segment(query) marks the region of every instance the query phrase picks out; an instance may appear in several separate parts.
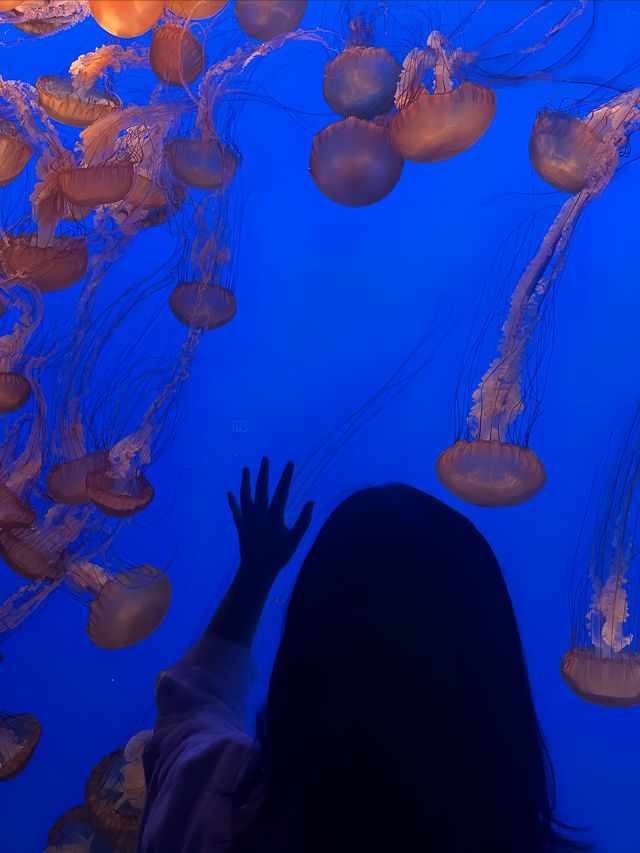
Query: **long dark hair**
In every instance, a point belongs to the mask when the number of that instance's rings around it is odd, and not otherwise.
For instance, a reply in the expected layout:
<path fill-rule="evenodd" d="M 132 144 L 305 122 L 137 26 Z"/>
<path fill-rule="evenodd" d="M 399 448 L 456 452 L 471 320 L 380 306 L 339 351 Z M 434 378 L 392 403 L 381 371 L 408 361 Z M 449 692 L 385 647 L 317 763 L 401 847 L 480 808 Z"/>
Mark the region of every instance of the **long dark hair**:
<path fill-rule="evenodd" d="M 554 786 L 552 770 L 539 729 L 512 604 L 496 558 L 486 540 L 466 518 L 433 497 L 406 485 L 361 490 L 340 504 L 321 529 L 302 566 L 289 603 L 285 626 L 258 728 L 261 756 L 241 786 L 246 790 L 262 784 L 267 792 L 254 822 L 234 843 L 232 850 L 260 853 L 442 853 L 485 850 L 495 853 L 533 853 L 586 848 L 564 839 L 553 819 Z"/>

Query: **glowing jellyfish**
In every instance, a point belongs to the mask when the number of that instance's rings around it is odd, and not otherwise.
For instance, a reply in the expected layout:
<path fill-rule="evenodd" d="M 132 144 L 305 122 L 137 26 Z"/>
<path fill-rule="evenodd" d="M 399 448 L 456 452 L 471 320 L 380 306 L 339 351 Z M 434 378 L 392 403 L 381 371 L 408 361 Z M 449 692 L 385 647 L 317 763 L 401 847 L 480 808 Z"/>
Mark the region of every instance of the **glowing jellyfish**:
<path fill-rule="evenodd" d="M 62 172 L 59 177 L 61 191 L 65 198 L 74 206 L 90 208 L 122 201 L 131 189 L 133 185 L 135 175 L 132 163 L 124 161 L 120 162 L 116 160 L 91 166 L 67 169 Z"/>
<path fill-rule="evenodd" d="M 535 329 L 546 296 L 563 268 L 568 245 L 579 218 L 588 203 L 605 189 L 614 174 L 618 161 L 618 151 L 640 124 L 640 88 L 614 98 L 591 114 L 598 117 L 604 142 L 600 147 L 601 160 L 593 165 L 587 185 L 574 197 L 568 200 L 545 235 L 538 250 L 528 265 L 512 293 L 507 317 L 502 327 L 497 352 L 472 396 L 472 404 L 467 418 L 468 440 L 459 440 L 440 455 L 436 467 L 441 482 L 456 496 L 475 504 L 494 507 L 512 505 L 528 500 L 542 488 L 546 479 L 544 467 L 532 449 L 520 446 L 513 439 L 514 422 L 526 411 L 523 396 L 523 374 L 528 347 Z"/>
<path fill-rule="evenodd" d="M 153 732 L 149 730 L 139 732 L 130 739 L 124 749 L 118 750 L 108 755 L 93 768 L 85 789 L 85 801 L 90 814 L 91 822 L 107 840 L 118 849 L 135 851 L 140 824 L 146 798 L 146 785 L 143 764 L 143 755 L 145 746 Z"/>
<path fill-rule="evenodd" d="M 218 328 L 228 323 L 235 317 L 237 308 L 234 294 L 225 288 L 215 284 L 192 281 L 178 284 L 174 289 L 170 297 L 170 308 L 178 320 L 185 325 L 196 329 L 211 330 Z"/>
<path fill-rule="evenodd" d="M 340 204 L 356 207 L 369 205 L 379 201 L 391 192 L 400 178 L 404 162 L 391 144 L 387 128 L 355 117 L 350 117 L 326 127 L 314 137 L 309 164 L 310 173 L 319 189 L 330 199 Z"/>
<path fill-rule="evenodd" d="M 32 149 L 22 138 L 14 125 L 10 122 L 0 119 L 0 187 L 7 185 L 15 179 L 22 171 L 31 157 Z"/>
<path fill-rule="evenodd" d="M 37 719 L 30 714 L 23 714 L 11 715 L 0 712 L 0 781 L 7 781 L 16 777 L 24 770 L 32 757 L 40 739 L 42 728 Z"/>
<path fill-rule="evenodd" d="M 529 153 L 532 164 L 541 177 L 556 188 L 573 194 L 582 191 L 592 179 L 592 173 L 604 159 L 614 159 L 617 155 L 616 149 L 604 151 L 605 146 L 611 148 L 612 143 L 601 134 L 597 117 L 593 113 L 585 121 L 569 114 L 557 111 L 544 110 L 538 116 L 533 128 L 529 143 Z"/>
<path fill-rule="evenodd" d="M 222 10 L 229 0 L 170 0 L 166 5 L 167 9 L 177 15 L 184 18 L 200 19 L 212 17 Z"/>
<path fill-rule="evenodd" d="M 168 163 L 175 177 L 190 187 L 211 191 L 226 187 L 235 173 L 238 159 L 234 152 L 220 141 L 215 133 L 212 131 L 196 137 L 170 137 L 165 144 L 165 151 Z"/>
<path fill-rule="evenodd" d="M 13 10 L 18 4 L 21 0 L 0 0 L 0 12 L 3 12 Z"/>
<path fill-rule="evenodd" d="M 63 124 L 78 127 L 86 127 L 106 115 L 121 109 L 122 103 L 118 96 L 97 84 L 89 87 L 76 86 L 72 80 L 51 75 L 37 78 L 36 88 L 42 108 L 50 117 Z"/>
<path fill-rule="evenodd" d="M 405 59 L 396 97 L 397 113 L 391 118 L 390 129 L 391 142 L 396 151 L 406 159 L 418 162 L 435 162 L 456 156 L 476 143 L 489 127 L 495 114 L 495 95 L 493 91 L 465 80 L 455 86 L 455 79 L 467 58 L 463 51 L 452 52 L 445 37 L 436 31 L 429 35 L 427 51 L 413 50 Z M 421 82 L 428 67 L 433 73 L 433 93 Z"/>
<path fill-rule="evenodd" d="M 46 487 L 49 494 L 56 501 L 71 506 L 91 503 L 91 499 L 87 491 L 86 479 L 89 474 L 97 470 L 103 469 L 108 457 L 105 452 L 97 451 L 66 462 L 59 463 L 48 472 L 46 480 Z"/>
<path fill-rule="evenodd" d="M 263 41 L 270 40 L 279 35 L 293 31 L 300 23 L 305 13 L 307 4 L 306 0 L 236 0 L 235 7 L 235 12 L 240 26 L 245 33 L 252 38 Z"/>
<path fill-rule="evenodd" d="M 146 508 L 153 501 L 154 490 L 151 484 L 143 474 L 136 470 L 121 477 L 108 463 L 98 468 L 91 470 L 86 477 L 86 493 L 92 503 L 104 514 L 115 517 L 122 518 L 136 514 Z"/>
<path fill-rule="evenodd" d="M 65 812 L 53 825 L 49 831 L 47 838 L 47 846 L 43 853 L 119 853 L 109 843 L 105 841 L 91 825 L 89 810 L 83 805 L 74 807 Z"/>
<path fill-rule="evenodd" d="M 396 89 L 401 69 L 400 65 L 385 48 L 373 46 L 373 28 L 360 16 L 349 22 L 350 36 L 347 42 L 347 47 L 325 65 L 323 84 L 323 95 L 329 106 L 337 113 L 345 117 L 354 116 L 363 119 L 370 119 L 388 112 L 393 108 Z"/>
<path fill-rule="evenodd" d="M 43 294 L 65 289 L 75 284 L 85 275 L 88 261 L 88 253 L 86 241 L 82 238 L 60 236 L 53 238 L 46 246 L 38 245 L 36 234 L 13 235 L 5 234 L 0 240 L 0 265 L 5 275 L 15 281 L 25 279 L 33 283 Z"/>
<path fill-rule="evenodd" d="M 171 23 L 166 23 L 155 28 L 152 36 L 150 52 L 150 62 L 152 70 L 161 81 L 177 86 L 194 82 L 203 71 L 205 59 L 203 46 L 194 34 L 186 27 Z"/>
<path fill-rule="evenodd" d="M 638 522 L 640 458 L 640 409 L 622 443 L 622 452 L 606 474 L 610 483 L 609 492 L 587 519 L 583 529 L 593 531 L 586 560 L 578 548 L 578 562 L 586 561 L 588 580 L 579 584 L 572 607 L 572 648 L 562 656 L 560 671 L 567 684 L 580 698 L 588 702 L 613 707 L 629 707 L 640 704 L 640 649 L 638 643 L 638 616 L 640 604 L 638 600 Z"/>
<path fill-rule="evenodd" d="M 86 633 L 94 644 L 106 650 L 125 648 L 140 642 L 150 635 L 162 622 L 169 608 L 171 599 L 171 587 L 168 577 L 162 572 L 149 565 L 144 565 L 111 575 L 95 564 L 76 562 L 67 567 L 67 575 L 70 585 L 75 585 L 92 597 Z"/>
<path fill-rule="evenodd" d="M 155 25 L 163 11 L 164 5 L 164 0 L 90 0 L 89 4 L 91 13 L 98 24 L 110 34 L 123 38 L 132 38 L 143 34 Z"/>

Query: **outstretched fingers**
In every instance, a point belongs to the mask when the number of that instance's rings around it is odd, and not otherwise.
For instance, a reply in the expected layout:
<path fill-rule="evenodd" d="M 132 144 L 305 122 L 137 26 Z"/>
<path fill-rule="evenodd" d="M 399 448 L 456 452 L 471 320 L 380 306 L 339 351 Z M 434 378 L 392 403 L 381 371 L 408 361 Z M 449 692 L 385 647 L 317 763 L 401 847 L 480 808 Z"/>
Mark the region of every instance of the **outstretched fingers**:
<path fill-rule="evenodd" d="M 269 461 L 267 457 L 263 457 L 260 466 L 256 482 L 254 505 L 262 510 L 268 509 L 268 492 L 269 470 Z"/>
<path fill-rule="evenodd" d="M 251 494 L 250 472 L 248 467 L 244 467 L 242 471 L 241 485 L 240 490 L 240 506 L 243 515 L 247 515 L 251 512 L 253 505 Z"/>
<path fill-rule="evenodd" d="M 235 526 L 239 529 L 241 521 L 241 515 L 240 508 L 236 499 L 232 492 L 227 492 L 227 498 L 232 515 Z"/>
<path fill-rule="evenodd" d="M 271 511 L 278 516 L 283 516 L 291 485 L 294 471 L 294 464 L 290 460 L 286 465 L 274 492 L 273 498 L 271 504 Z"/>

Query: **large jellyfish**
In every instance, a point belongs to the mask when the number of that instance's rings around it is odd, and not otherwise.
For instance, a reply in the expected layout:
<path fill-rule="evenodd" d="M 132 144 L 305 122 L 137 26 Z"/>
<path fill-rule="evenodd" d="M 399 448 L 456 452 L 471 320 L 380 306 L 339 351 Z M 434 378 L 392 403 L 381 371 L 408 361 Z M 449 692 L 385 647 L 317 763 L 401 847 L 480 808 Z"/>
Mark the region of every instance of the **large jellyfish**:
<path fill-rule="evenodd" d="M 294 30 L 302 22 L 307 6 L 307 0 L 236 0 L 235 11 L 241 29 L 252 38 L 257 40 L 266 41 Z"/>
<path fill-rule="evenodd" d="M 47 845 L 43 853 L 119 853 L 116 849 L 101 837 L 97 831 L 91 824 L 89 811 L 86 805 L 74 807 L 66 811 L 53 825 L 50 829 L 47 838 Z"/>
<path fill-rule="evenodd" d="M 142 814 L 146 799 L 146 787 L 143 764 L 144 749 L 152 733 L 149 729 L 137 733 L 128 741 L 125 747 L 108 755 L 95 766 L 90 775 L 85 790 L 85 800 L 92 824 L 100 833 L 122 853 L 135 853 Z"/>
<path fill-rule="evenodd" d="M 203 73 L 205 62 L 205 57 L 203 44 L 187 26 L 171 22 L 161 24 L 155 28 L 152 35 L 149 59 L 151 67 L 156 75 L 161 81 L 176 86 L 192 83 Z"/>
<path fill-rule="evenodd" d="M 521 503 L 533 497 L 545 484 L 546 476 L 544 467 L 533 450 L 518 444 L 512 440 L 513 425 L 526 409 L 523 394 L 523 373 L 528 348 L 546 298 L 563 267 L 570 238 L 585 207 L 607 187 L 618 165 L 618 153 L 640 123 L 640 88 L 617 96 L 591 112 L 584 121 L 585 125 L 600 136 L 599 157 L 591 161 L 587 170 L 585 186 L 565 203 L 515 287 L 501 332 L 496 354 L 473 394 L 471 407 L 467 419 L 468 437 L 457 441 L 441 454 L 437 462 L 437 473 L 442 483 L 457 497 L 479 506 L 500 507 Z"/>
<path fill-rule="evenodd" d="M 586 558 L 586 578 L 583 574 L 574 594 L 572 618 L 572 646 L 562 657 L 560 671 L 569 686 L 582 700 L 611 707 L 629 707 L 640 704 L 640 673 L 638 577 L 638 513 L 640 498 L 640 409 L 638 409 L 630 428 L 624 438 L 619 458 L 606 473 L 609 489 L 602 489 L 599 506 L 588 516 L 589 521 L 583 528 L 594 531 Z M 584 560 L 579 548 L 577 560 Z"/>
<path fill-rule="evenodd" d="M 8 714 L 0 711 L 0 781 L 7 781 L 14 778 L 24 770 L 33 755 L 41 736 L 42 728 L 37 719 L 32 714 Z"/>
<path fill-rule="evenodd" d="M 90 11 L 97 23 L 105 30 L 112 35 L 124 38 L 130 38 L 138 36 L 146 32 L 156 24 L 164 9 L 164 0 L 89 0 Z"/>

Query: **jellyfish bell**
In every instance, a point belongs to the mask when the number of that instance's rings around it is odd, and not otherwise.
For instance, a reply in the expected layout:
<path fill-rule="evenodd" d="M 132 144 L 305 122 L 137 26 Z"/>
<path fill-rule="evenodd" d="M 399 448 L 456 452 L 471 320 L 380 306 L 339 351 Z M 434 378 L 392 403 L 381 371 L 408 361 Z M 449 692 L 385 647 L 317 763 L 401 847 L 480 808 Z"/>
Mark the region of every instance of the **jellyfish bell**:
<path fill-rule="evenodd" d="M 174 316 L 182 323 L 188 327 L 205 330 L 212 330 L 220 327 L 228 323 L 235 317 L 237 308 L 234 293 L 218 285 L 195 281 L 179 283 L 171 293 L 169 304 Z"/>
<path fill-rule="evenodd" d="M 25 405 L 31 395 L 31 386 L 28 380 L 22 375 L 11 372 L 0 372 L 0 414 L 4 414 L 16 412 Z"/>
<path fill-rule="evenodd" d="M 114 159 L 93 165 L 67 169 L 61 172 L 58 177 L 62 194 L 69 203 L 76 208 L 93 208 L 122 201 L 132 188 L 135 176 L 133 165 L 130 161 Z"/>
<path fill-rule="evenodd" d="M 452 158 L 473 146 L 484 134 L 494 118 L 496 107 L 495 93 L 490 89 L 465 81 L 449 91 L 430 93 L 425 87 L 392 117 L 390 124 L 390 136 L 393 147 L 403 158 L 416 162 L 436 162 Z"/>
<path fill-rule="evenodd" d="M 101 119 L 120 110 L 123 102 L 114 94 L 109 92 L 97 84 L 89 87 L 76 86 L 72 79 L 51 75 L 37 78 L 36 87 L 40 105 L 49 117 L 65 125 L 84 128 Z"/>
<path fill-rule="evenodd" d="M 362 119 L 371 119 L 392 109 L 394 105 L 394 98 L 401 67 L 385 48 L 369 46 L 349 46 L 325 65 L 323 84 L 323 95 L 330 108 L 342 116 L 355 116 Z"/>
<path fill-rule="evenodd" d="M 61 236 L 52 238 L 46 246 L 38 245 L 36 234 L 13 235 L 5 234 L 0 241 L 0 265 L 7 278 L 23 277 L 30 281 L 44 294 L 68 288 L 79 281 L 86 272 L 88 260 L 87 242 L 82 238 Z"/>
<path fill-rule="evenodd" d="M 111 844 L 104 840 L 91 825 L 89 810 L 85 805 L 74 807 L 66 811 L 53 825 L 48 832 L 47 843 L 44 853 L 117 853 Z"/>
<path fill-rule="evenodd" d="M 100 511 L 109 516 L 123 518 L 136 514 L 146 508 L 153 500 L 154 488 L 144 475 L 137 471 L 127 476 L 120 476 L 107 464 L 92 470 L 86 476 L 86 492 L 90 500 Z"/>
<path fill-rule="evenodd" d="M 560 669 L 562 676 L 567 684 L 579 698 L 590 703 L 617 708 L 626 708 L 640 705 L 640 653 L 628 652 L 614 656 L 604 655 L 596 649 L 576 647 L 569 650 L 562 657 Z"/>
<path fill-rule="evenodd" d="M 142 210 L 144 215 L 139 224 L 144 228 L 154 227 L 163 224 L 175 213 L 185 199 L 185 193 L 182 186 L 177 183 L 165 189 L 150 177 L 137 173 L 131 190 L 124 201 L 125 214 Z"/>
<path fill-rule="evenodd" d="M 149 59 L 151 67 L 157 77 L 163 82 L 177 86 L 194 82 L 200 75 L 204 68 L 205 59 L 203 46 L 194 34 L 187 28 L 173 23 L 165 23 L 155 28 L 152 35 Z"/>
<path fill-rule="evenodd" d="M 546 473 L 543 465 L 532 449 L 500 441 L 476 439 L 472 441 L 459 440 L 440 454 L 436 464 L 436 472 L 441 483 L 455 496 L 471 504 L 488 507 L 503 507 L 515 505 L 529 500 L 542 489 L 546 481 Z"/>
<path fill-rule="evenodd" d="M 178 16 L 185 18 L 191 18 L 195 20 L 212 17 L 222 10 L 229 0 L 170 0 L 166 4 L 166 8 Z"/>
<path fill-rule="evenodd" d="M 241 29 L 250 37 L 260 41 L 265 41 L 294 30 L 301 22 L 307 8 L 307 0 L 270 0 L 266 2 L 262 0 L 236 0 L 235 7 L 235 13 Z"/>
<path fill-rule="evenodd" d="M 5 530 L 28 527 L 35 521 L 36 515 L 28 501 L 24 501 L 13 491 L 4 484 L 0 482 L 0 529 Z"/>
<path fill-rule="evenodd" d="M 91 14 L 98 24 L 102 28 L 112 35 L 124 38 L 132 38 L 143 34 L 153 27 L 161 16 L 164 6 L 164 0 L 90 0 L 89 5 Z"/>
<path fill-rule="evenodd" d="M 203 134 L 198 137 L 172 137 L 166 140 L 164 148 L 169 166 L 176 178 L 192 188 L 212 191 L 226 187 L 234 175 L 238 162 L 235 153 L 221 142 L 214 134 Z"/>
<path fill-rule="evenodd" d="M 36 582 L 56 580 L 62 575 L 63 571 L 61 564 L 44 556 L 39 549 L 33 547 L 13 532 L 0 528 L 0 556 L 8 567 L 17 574 L 31 582 Z"/>
<path fill-rule="evenodd" d="M 41 723 L 31 714 L 20 714 L 14 715 L 0 714 L 0 781 L 7 781 L 16 777 L 23 771 L 31 759 L 38 744 L 42 731 Z"/>
<path fill-rule="evenodd" d="M 0 119 L 0 187 L 7 185 L 15 179 L 23 170 L 31 157 L 32 151 L 31 147 L 21 138 L 15 125 L 8 121 Z"/>
<path fill-rule="evenodd" d="M 618 156 L 617 151 L 610 141 L 606 140 L 586 122 L 572 115 L 558 111 L 543 110 L 537 117 L 529 141 L 529 153 L 532 165 L 542 178 L 557 189 L 574 194 L 586 188 L 592 175 L 605 158 L 607 162 L 614 158 L 617 164 Z"/>
<path fill-rule="evenodd" d="M 61 463 L 53 467 L 47 474 L 46 483 L 47 492 L 56 501 L 70 506 L 91 503 L 86 487 L 86 478 L 89 473 L 104 466 L 107 460 L 107 456 L 105 452 L 98 451 L 93 453 L 85 455 L 73 460 Z"/>
<path fill-rule="evenodd" d="M 392 147 L 387 128 L 355 117 L 348 117 L 325 128 L 314 137 L 309 164 L 310 173 L 321 192 L 333 201 L 346 206 L 359 207 L 376 203 L 390 193 L 400 178 L 404 163 L 402 158 Z"/>

